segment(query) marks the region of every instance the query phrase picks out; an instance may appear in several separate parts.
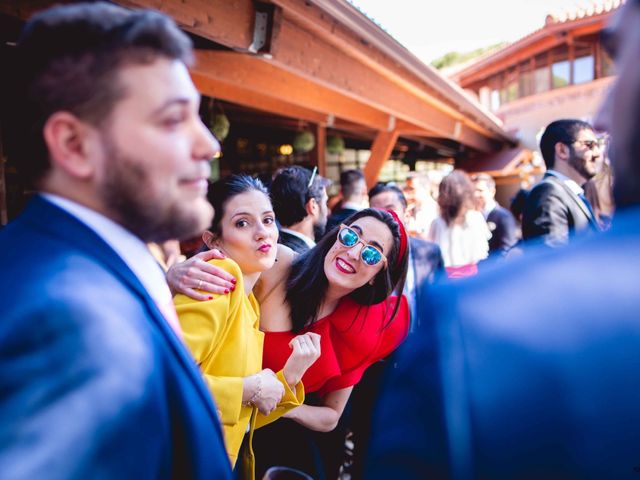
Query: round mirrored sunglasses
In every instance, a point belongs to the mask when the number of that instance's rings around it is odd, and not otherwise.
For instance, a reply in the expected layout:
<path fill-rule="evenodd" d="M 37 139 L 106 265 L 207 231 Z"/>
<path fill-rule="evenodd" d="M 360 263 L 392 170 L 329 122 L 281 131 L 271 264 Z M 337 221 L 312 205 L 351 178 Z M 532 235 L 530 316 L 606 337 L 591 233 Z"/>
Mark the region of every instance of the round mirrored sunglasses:
<path fill-rule="evenodd" d="M 361 260 L 367 265 L 374 266 L 383 261 L 386 267 L 387 262 L 386 258 L 382 252 L 375 246 L 368 244 L 361 240 L 359 235 L 355 230 L 350 227 L 342 224 L 337 236 L 338 241 L 344 246 L 350 248 L 359 243 L 363 246 L 360 252 Z"/>

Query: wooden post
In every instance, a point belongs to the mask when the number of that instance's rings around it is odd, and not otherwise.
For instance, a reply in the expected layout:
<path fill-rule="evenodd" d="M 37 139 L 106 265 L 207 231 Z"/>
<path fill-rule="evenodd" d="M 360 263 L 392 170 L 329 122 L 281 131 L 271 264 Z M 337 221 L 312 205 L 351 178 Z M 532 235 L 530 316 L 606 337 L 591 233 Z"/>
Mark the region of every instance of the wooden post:
<path fill-rule="evenodd" d="M 364 169 L 364 174 L 368 189 L 369 188 L 373 187 L 378 178 L 381 170 L 388 159 L 398 138 L 399 133 L 397 129 L 390 131 L 378 131 L 371 148 L 371 154 L 367 163 Z"/>

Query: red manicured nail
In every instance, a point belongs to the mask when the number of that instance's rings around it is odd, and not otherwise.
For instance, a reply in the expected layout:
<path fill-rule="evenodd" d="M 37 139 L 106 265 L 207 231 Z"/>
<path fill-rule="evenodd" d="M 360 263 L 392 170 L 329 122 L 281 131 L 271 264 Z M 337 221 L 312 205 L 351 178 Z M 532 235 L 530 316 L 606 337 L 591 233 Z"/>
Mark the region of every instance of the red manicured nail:
<path fill-rule="evenodd" d="M 224 293 L 227 294 L 229 293 L 229 289 L 225 289 Z"/>
<path fill-rule="evenodd" d="M 209 296 L 208 299 L 211 300 L 214 298 L 211 296 Z"/>
<path fill-rule="evenodd" d="M 234 278 L 232 278 L 231 281 L 232 283 L 236 284 L 237 280 Z"/>
<path fill-rule="evenodd" d="M 231 287 L 231 291 L 234 291 L 236 287 L 236 285 L 234 285 Z"/>

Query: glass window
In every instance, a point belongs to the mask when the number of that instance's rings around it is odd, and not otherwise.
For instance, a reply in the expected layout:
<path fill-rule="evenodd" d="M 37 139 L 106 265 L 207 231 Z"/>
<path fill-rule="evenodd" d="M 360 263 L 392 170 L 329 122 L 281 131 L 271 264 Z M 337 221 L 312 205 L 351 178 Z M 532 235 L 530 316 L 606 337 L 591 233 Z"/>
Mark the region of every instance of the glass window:
<path fill-rule="evenodd" d="M 539 68 L 534 71 L 534 93 L 541 93 L 550 90 L 550 86 L 549 67 L 545 67 Z"/>
<path fill-rule="evenodd" d="M 552 74 L 553 88 L 559 88 L 567 86 L 569 84 L 570 74 L 570 63 L 567 60 L 563 61 L 557 62 L 552 65 Z"/>
<path fill-rule="evenodd" d="M 600 45 L 601 72 L 601 78 L 604 77 L 615 75 L 615 66 L 613 61 L 608 53 Z"/>
<path fill-rule="evenodd" d="M 589 82 L 594 79 L 594 60 L 593 56 L 589 55 L 584 57 L 576 58 L 574 61 L 574 75 L 573 79 L 575 84 L 579 84 Z"/>
<path fill-rule="evenodd" d="M 509 83 L 506 88 L 506 94 L 507 102 L 515 101 L 518 97 L 518 82 L 513 82 Z"/>
<path fill-rule="evenodd" d="M 521 73 L 519 81 L 520 83 L 520 96 L 525 97 L 531 95 L 533 92 L 533 83 L 534 75 L 532 71 L 526 71 Z"/>
<path fill-rule="evenodd" d="M 501 104 L 500 97 L 500 91 L 495 89 L 491 91 L 490 103 L 492 112 L 493 111 L 497 111 L 499 108 Z"/>

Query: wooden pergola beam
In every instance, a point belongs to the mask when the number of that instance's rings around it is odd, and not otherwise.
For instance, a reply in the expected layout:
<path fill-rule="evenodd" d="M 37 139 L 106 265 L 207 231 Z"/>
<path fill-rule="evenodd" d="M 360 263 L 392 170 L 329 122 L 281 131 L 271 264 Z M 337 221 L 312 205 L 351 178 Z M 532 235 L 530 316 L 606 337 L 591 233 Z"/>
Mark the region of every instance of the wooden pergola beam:
<path fill-rule="evenodd" d="M 373 187 L 379 176 L 381 170 L 388 159 L 395 145 L 399 135 L 398 131 L 395 129 L 391 131 L 382 131 L 378 132 L 373 142 L 369 159 L 363 171 L 368 189 L 369 188 Z"/>
<path fill-rule="evenodd" d="M 244 104 L 251 107 L 245 99 L 247 94 L 253 94 L 274 101 L 283 101 L 296 107 L 322 115 L 324 120 L 315 123 L 325 123 L 328 115 L 333 115 L 378 130 L 387 130 L 391 123 L 389 115 L 371 106 L 365 104 L 341 92 L 284 69 L 273 61 L 257 56 L 233 52 L 217 51 L 196 51 L 197 64 L 191 69 L 193 78 L 198 80 L 197 85 L 207 89 L 206 93 L 215 97 Z"/>

